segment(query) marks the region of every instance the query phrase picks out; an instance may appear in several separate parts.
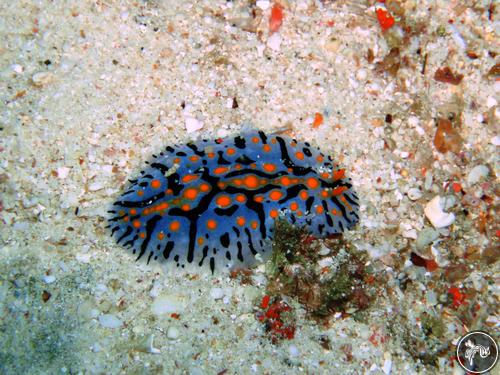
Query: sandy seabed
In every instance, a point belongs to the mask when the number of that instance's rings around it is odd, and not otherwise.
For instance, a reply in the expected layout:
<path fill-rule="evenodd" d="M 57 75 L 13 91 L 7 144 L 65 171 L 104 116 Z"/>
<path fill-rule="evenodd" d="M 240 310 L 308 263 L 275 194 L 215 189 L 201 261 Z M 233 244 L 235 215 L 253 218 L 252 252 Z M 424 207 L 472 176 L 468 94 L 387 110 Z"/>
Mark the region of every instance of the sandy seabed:
<path fill-rule="evenodd" d="M 387 13 L 396 20 L 393 26 L 382 22 L 376 1 L 93 1 L 4 1 L 0 6 L 0 347 L 1 374 L 335 374 L 464 373 L 453 359 L 454 345 L 468 330 L 481 329 L 498 335 L 498 264 L 500 227 L 498 221 L 499 113 L 498 10 L 491 1 L 386 1 Z M 367 253 L 374 276 L 375 299 L 362 314 L 340 310 L 321 324 L 309 318 L 298 300 L 288 299 L 297 316 L 295 338 L 273 343 L 255 314 L 268 284 L 264 265 L 254 270 L 249 284 L 223 274 L 164 274 L 158 266 L 137 263 L 111 239 L 105 227 L 108 207 L 151 156 L 169 144 L 234 135 L 248 128 L 287 133 L 321 147 L 346 167 L 360 199 L 360 224 L 343 237 L 355 250 Z M 270 16 L 277 5 L 283 10 L 282 24 Z"/>

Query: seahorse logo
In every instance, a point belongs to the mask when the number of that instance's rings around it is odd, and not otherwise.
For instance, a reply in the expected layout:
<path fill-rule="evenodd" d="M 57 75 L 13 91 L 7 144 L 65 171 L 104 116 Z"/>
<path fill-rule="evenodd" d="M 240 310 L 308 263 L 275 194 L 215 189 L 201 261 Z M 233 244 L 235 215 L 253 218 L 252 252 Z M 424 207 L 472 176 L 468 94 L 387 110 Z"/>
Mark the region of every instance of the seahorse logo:
<path fill-rule="evenodd" d="M 493 337 L 487 333 L 482 331 L 471 331 L 461 338 L 457 343 L 456 356 L 458 362 L 462 368 L 471 374 L 482 374 L 492 369 L 498 361 L 499 353 L 498 345 Z"/>
<path fill-rule="evenodd" d="M 490 354 L 490 348 L 482 345 L 476 345 L 470 340 L 468 340 L 465 344 L 465 346 L 469 348 L 466 350 L 465 357 L 469 362 L 470 366 L 473 366 L 474 362 L 474 357 L 478 352 L 481 358 L 485 358 L 489 356 Z"/>

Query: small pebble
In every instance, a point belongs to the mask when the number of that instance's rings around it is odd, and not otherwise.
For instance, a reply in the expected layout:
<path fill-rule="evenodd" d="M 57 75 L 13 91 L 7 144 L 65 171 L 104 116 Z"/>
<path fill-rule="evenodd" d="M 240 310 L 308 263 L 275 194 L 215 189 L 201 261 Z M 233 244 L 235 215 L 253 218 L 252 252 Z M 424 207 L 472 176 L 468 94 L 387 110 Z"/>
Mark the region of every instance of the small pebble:
<path fill-rule="evenodd" d="M 418 250 L 422 250 L 431 243 L 436 240 L 439 236 L 439 232 L 432 228 L 425 228 L 419 232 L 416 241 L 416 247 Z"/>
<path fill-rule="evenodd" d="M 159 294 L 161 290 L 161 282 L 157 280 L 155 280 L 154 282 L 153 280 L 153 285 L 149 293 L 150 297 L 154 298 L 158 297 Z"/>
<path fill-rule="evenodd" d="M 438 302 L 436 293 L 433 291 L 428 291 L 426 294 L 426 299 L 429 305 L 433 306 L 437 304 Z"/>
<path fill-rule="evenodd" d="M 402 232 L 402 236 L 406 238 L 415 239 L 417 239 L 417 233 L 416 229 L 410 229 Z"/>
<path fill-rule="evenodd" d="M 138 341 L 138 342 L 134 347 L 136 350 L 147 353 L 155 354 L 159 354 L 162 352 L 157 348 L 155 348 L 153 343 L 154 337 L 153 333 Z"/>
<path fill-rule="evenodd" d="M 76 256 L 75 257 L 78 262 L 85 263 L 89 263 L 90 261 L 90 254 L 86 253 L 88 254 L 76 254 Z"/>
<path fill-rule="evenodd" d="M 498 103 L 496 99 L 494 97 L 490 96 L 491 97 L 488 97 L 486 102 L 486 106 L 489 108 L 495 107 Z"/>
<path fill-rule="evenodd" d="M 267 46 L 273 50 L 274 51 L 278 51 L 280 50 L 281 42 L 281 37 L 279 33 L 275 33 L 271 35 L 267 41 Z"/>
<path fill-rule="evenodd" d="M 326 246 L 323 243 L 320 249 L 319 248 L 318 254 L 322 256 L 325 256 L 329 254 L 331 250 Z"/>
<path fill-rule="evenodd" d="M 174 340 L 178 338 L 179 336 L 179 331 L 176 327 L 170 326 L 167 330 L 167 337 L 172 340 Z"/>
<path fill-rule="evenodd" d="M 483 179 L 487 177 L 489 173 L 489 170 L 487 166 L 483 165 L 478 165 L 473 168 L 469 173 L 467 179 L 467 181 L 469 185 L 473 185 L 479 182 Z"/>
<path fill-rule="evenodd" d="M 300 353 L 299 352 L 298 348 L 294 345 L 292 343 L 289 348 L 289 352 L 291 357 L 298 357 Z"/>
<path fill-rule="evenodd" d="M 21 74 L 24 70 L 24 69 L 21 65 L 17 64 L 16 64 L 12 65 L 12 67 L 13 71 L 19 74 Z"/>
<path fill-rule="evenodd" d="M 422 196 L 422 192 L 417 188 L 412 188 L 408 190 L 407 194 L 410 200 L 414 201 L 420 199 Z"/>
<path fill-rule="evenodd" d="M 103 184 L 100 182 L 93 182 L 88 186 L 88 190 L 91 191 L 96 191 L 100 190 L 104 188 Z"/>
<path fill-rule="evenodd" d="M 204 124 L 202 122 L 195 118 L 191 117 L 186 117 L 185 122 L 185 126 L 188 134 L 196 131 L 202 129 Z"/>
<path fill-rule="evenodd" d="M 366 80 L 367 76 L 367 71 L 364 69 L 359 69 L 356 73 L 356 77 L 359 81 L 363 81 Z"/>
<path fill-rule="evenodd" d="M 270 1 L 268 0 L 260 0 L 256 1 L 256 6 L 264 11 L 268 9 L 270 5 Z"/>
<path fill-rule="evenodd" d="M 390 359 L 385 359 L 384 362 L 382 369 L 385 375 L 389 375 L 391 373 L 392 365 L 392 360 Z"/>
<path fill-rule="evenodd" d="M 53 78 L 53 74 L 49 72 L 41 72 L 33 75 L 32 78 L 33 84 L 38 87 L 41 87 L 51 82 Z"/>
<path fill-rule="evenodd" d="M 401 151 L 400 153 L 400 157 L 404 159 L 408 158 L 409 156 L 409 152 L 405 151 Z"/>
<path fill-rule="evenodd" d="M 51 284 L 52 283 L 56 280 L 55 276 L 51 275 L 45 275 L 42 277 L 42 281 L 47 284 Z"/>
<path fill-rule="evenodd" d="M 152 310 L 153 314 L 158 315 L 174 313 L 174 312 L 179 313 L 185 310 L 185 303 L 181 296 L 173 295 L 164 295 L 155 299 L 152 305 Z"/>
<path fill-rule="evenodd" d="M 443 207 L 443 210 L 447 211 L 453 207 L 454 207 L 456 203 L 456 199 L 454 195 L 448 195 L 442 199 L 441 203 Z"/>
<path fill-rule="evenodd" d="M 444 199 L 439 196 L 435 196 L 431 201 L 427 203 L 424 209 L 425 216 L 428 218 L 432 225 L 436 228 L 441 228 L 446 227 L 452 224 L 455 220 L 455 215 L 452 213 L 447 213 L 443 211 Z"/>
<path fill-rule="evenodd" d="M 122 321 L 113 315 L 111 314 L 104 314 L 100 316 L 99 317 L 99 323 L 104 327 L 113 329 L 118 328 L 122 326 Z"/>
<path fill-rule="evenodd" d="M 213 288 L 212 290 L 211 288 L 210 295 L 211 297 L 216 300 L 221 299 L 224 297 L 224 292 L 222 288 Z"/>
<path fill-rule="evenodd" d="M 433 176 L 431 172 L 427 171 L 425 175 L 425 177 L 424 186 L 425 190 L 430 190 L 430 189 L 432 186 L 433 180 Z"/>
<path fill-rule="evenodd" d="M 57 169 L 57 177 L 61 179 L 65 179 L 68 175 L 70 171 L 70 168 L 66 167 L 60 167 L 58 168 Z"/>

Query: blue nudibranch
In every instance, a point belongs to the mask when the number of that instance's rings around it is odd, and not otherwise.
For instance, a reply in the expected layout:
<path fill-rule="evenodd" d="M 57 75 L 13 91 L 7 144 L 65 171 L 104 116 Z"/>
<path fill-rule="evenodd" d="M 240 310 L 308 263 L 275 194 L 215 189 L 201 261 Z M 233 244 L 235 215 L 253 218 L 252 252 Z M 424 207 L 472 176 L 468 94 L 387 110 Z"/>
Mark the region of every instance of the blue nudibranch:
<path fill-rule="evenodd" d="M 212 141 L 205 140 L 167 148 L 152 158 L 137 180 L 130 180 L 130 186 L 113 205 L 108 225 L 117 242 L 130 250 L 140 259 L 174 262 L 177 267 L 183 268 L 190 264 L 201 267 L 209 266 L 212 272 L 217 268 L 229 269 L 253 266 L 260 258 L 265 259 L 271 250 L 275 219 L 280 217 L 299 227 L 304 227 L 314 236 L 323 237 L 350 229 L 358 222 L 358 198 L 352 188 L 351 180 L 345 177 L 345 171 L 333 163 L 332 158 L 306 142 L 300 142 L 288 137 L 259 131 Z"/>

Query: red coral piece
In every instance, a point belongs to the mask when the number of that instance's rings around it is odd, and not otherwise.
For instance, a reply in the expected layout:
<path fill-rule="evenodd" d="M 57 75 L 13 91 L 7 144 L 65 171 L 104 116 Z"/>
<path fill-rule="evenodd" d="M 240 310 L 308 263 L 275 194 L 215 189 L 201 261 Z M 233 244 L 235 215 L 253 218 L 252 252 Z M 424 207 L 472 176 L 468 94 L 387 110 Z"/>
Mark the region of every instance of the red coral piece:
<path fill-rule="evenodd" d="M 261 311 L 256 314 L 258 320 L 265 324 L 266 330 L 270 334 L 272 342 L 275 343 L 283 339 L 287 339 L 289 340 L 294 338 L 295 330 L 296 328 L 293 319 L 288 315 L 285 316 L 283 313 L 290 312 L 292 311 L 291 307 L 286 303 L 276 298 L 273 303 L 269 305 L 270 297 L 266 295 L 263 298 L 261 305 L 264 311 Z"/>
<path fill-rule="evenodd" d="M 454 308 L 457 308 L 463 304 L 467 304 L 468 303 L 464 300 L 466 299 L 466 295 L 460 291 L 460 289 L 456 287 L 450 287 L 448 291 L 448 294 L 450 294 L 452 298 L 452 304 Z"/>
<path fill-rule="evenodd" d="M 377 7 L 376 12 L 377 18 L 381 27 L 383 31 L 385 31 L 391 28 L 395 24 L 395 20 L 394 18 L 385 7 L 385 6 L 382 5 Z"/>
<path fill-rule="evenodd" d="M 272 8 L 271 13 L 271 15 L 269 21 L 269 29 L 271 34 L 279 30 L 282 24 L 284 15 L 283 14 L 283 7 L 279 4 L 275 3 Z"/>

